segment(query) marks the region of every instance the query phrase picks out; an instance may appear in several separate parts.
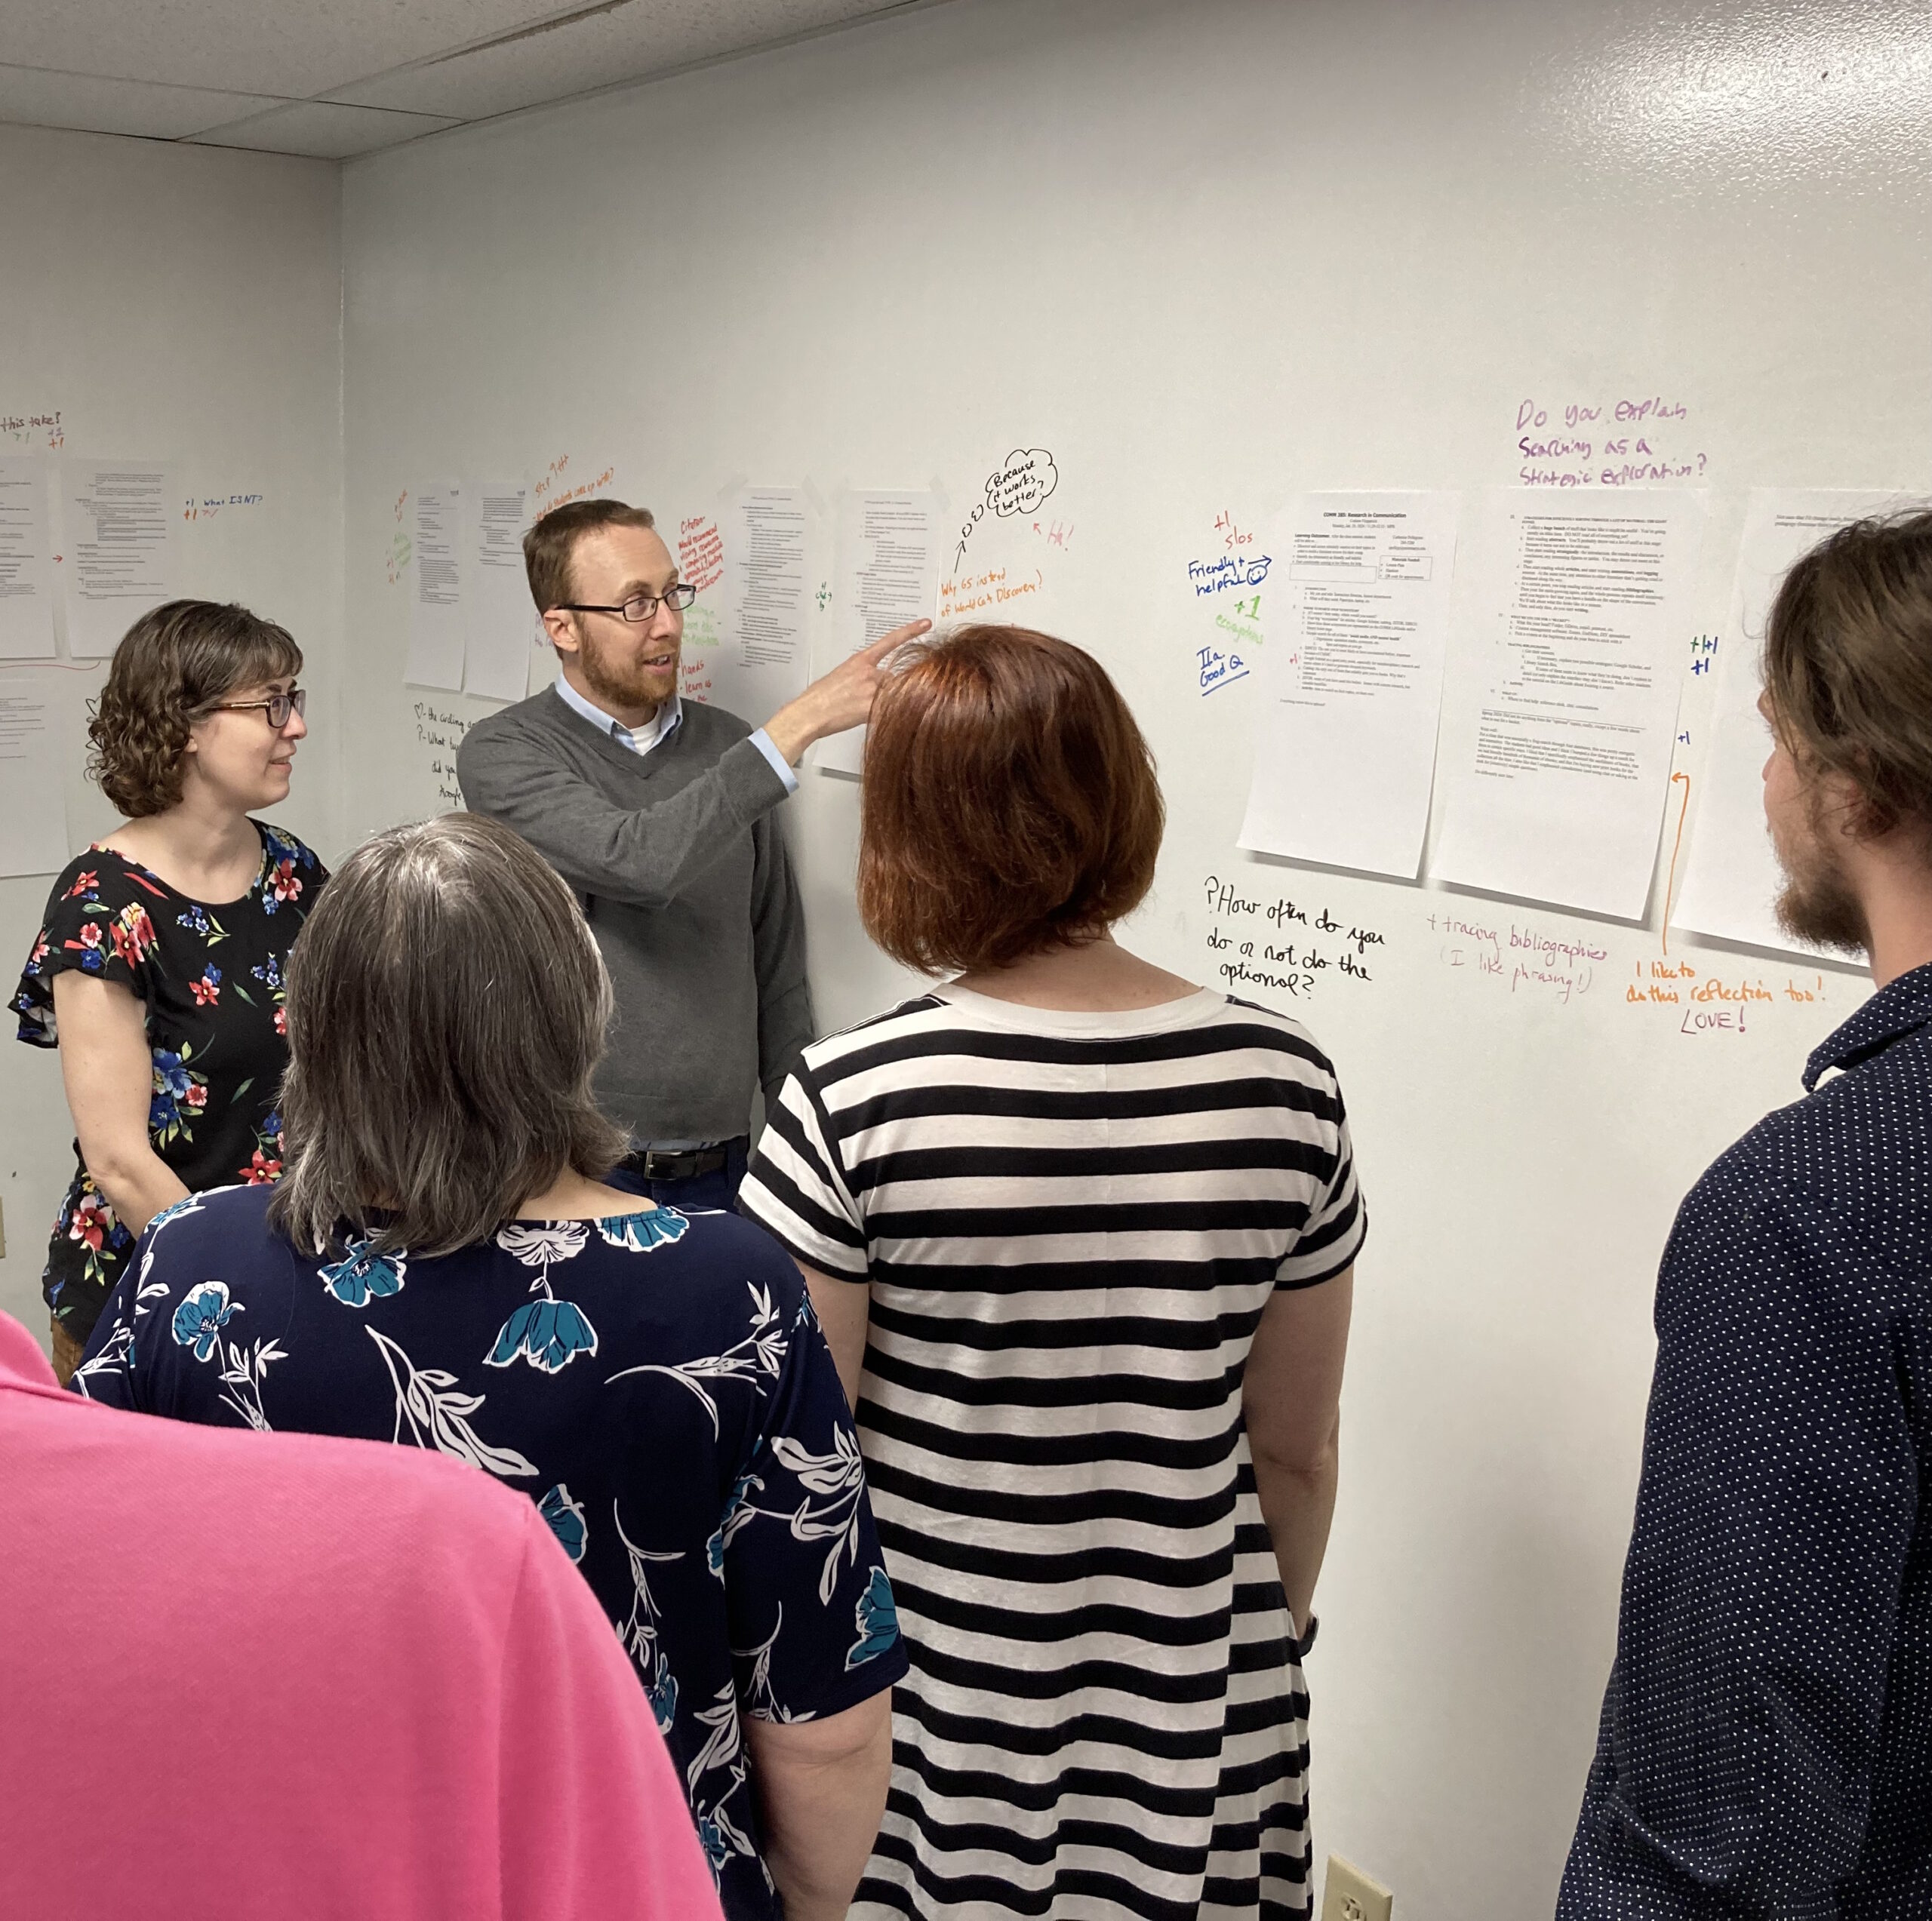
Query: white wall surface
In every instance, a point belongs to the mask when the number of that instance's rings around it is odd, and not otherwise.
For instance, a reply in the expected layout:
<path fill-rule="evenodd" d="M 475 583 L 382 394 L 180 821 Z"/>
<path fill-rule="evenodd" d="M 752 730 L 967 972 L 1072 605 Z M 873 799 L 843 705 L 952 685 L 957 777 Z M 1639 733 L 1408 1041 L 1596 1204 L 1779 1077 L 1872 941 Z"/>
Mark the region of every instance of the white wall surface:
<path fill-rule="evenodd" d="M 1927 487 L 1932 404 L 1924 64 L 1907 11 L 1878 3 L 1702 8 L 1474 0 L 962 2 L 869 29 L 351 163 L 345 187 L 349 661 L 364 704 L 346 749 L 351 831 L 438 804 L 401 662 L 407 592 L 385 576 L 398 493 L 432 474 L 595 476 L 668 521 L 709 512 L 727 481 L 946 486 L 958 502 L 1015 446 L 1054 452 L 1066 545 L 1004 528 L 985 558 L 1044 581 L 1019 613 L 1094 650 L 1118 676 L 1156 745 L 1172 816 L 1158 888 L 1131 937 L 1160 963 L 1211 979 L 1209 874 L 1385 933 L 1371 985 L 1323 976 L 1304 1015 L 1339 1063 L 1372 1214 L 1346 1400 L 1343 1481 L 1311 1671 L 1316 1836 L 1390 1883 L 1411 1921 L 1525 1921 L 1549 1913 L 1593 1743 L 1640 1450 L 1655 1266 L 1677 1202 L 1713 1153 L 1796 1087 L 1803 1056 L 1861 997 L 1856 979 L 1672 941 L 1679 961 L 1768 982 L 1780 997 L 1744 1032 L 1683 1033 L 1677 1010 L 1631 1005 L 1624 987 L 1663 953 L 1660 931 L 1285 866 L 1234 851 L 1251 766 L 1249 687 L 1198 692 L 1196 650 L 1220 638 L 1185 564 L 1221 550 L 1220 512 L 1254 527 L 1299 487 L 1513 484 L 1519 406 L 1665 396 L 1687 408 L 1674 444 L 1712 494 L 1698 624 L 1721 622 L 1744 490 L 1754 484 Z M 851 905 L 857 788 L 809 774 L 788 820 L 804 865 L 821 1019 L 839 1025 L 890 1001 L 904 982 L 865 945 Z M 1452 964 L 1443 914 L 1596 943 L 1606 955 L 1568 1000 Z M 1709 684 L 1686 681 L 1694 766 Z"/>
<path fill-rule="evenodd" d="M 1654 1265 L 1678 1199 L 1716 1149 L 1795 1089 L 1803 1054 L 1857 1004 L 1856 980 L 1671 938 L 1671 962 L 1774 990 L 1746 1031 L 1683 1032 L 1677 1010 L 1631 1004 L 1624 987 L 1664 957 L 1662 933 L 1534 907 L 1290 867 L 1235 852 L 1251 761 L 1251 687 L 1200 693 L 1196 650 L 1222 639 L 1185 571 L 1303 487 L 1513 484 L 1519 407 L 1665 397 L 1687 410 L 1673 444 L 1712 495 L 1697 624 L 1721 625 L 1744 489 L 1755 484 L 1927 487 L 1932 393 L 1926 69 L 1915 8 L 1870 0 L 1673 7 L 1663 0 L 958 0 L 943 9 L 355 162 L 338 177 L 321 165 L 72 136 L 2 131 L 0 410 L 61 406 L 73 453 L 180 454 L 194 487 L 264 490 L 261 515 L 188 529 L 189 589 L 247 599 L 309 644 L 312 729 L 285 819 L 325 850 L 439 805 L 436 739 L 484 705 L 403 687 L 407 574 L 392 578 L 399 496 L 435 475 L 595 479 L 675 521 L 711 511 L 727 481 L 944 486 L 961 502 L 1013 447 L 1051 448 L 1062 477 L 1044 521 L 976 532 L 973 561 L 1040 582 L 1017 611 L 1091 648 L 1115 673 L 1155 742 L 1171 812 L 1158 887 L 1129 936 L 1163 964 L 1214 979 L 1210 876 L 1384 935 L 1367 983 L 1324 973 L 1301 1012 L 1341 1071 L 1372 1214 L 1346 1395 L 1344 1480 L 1312 1662 L 1316 1837 L 1391 1883 L 1410 1921 L 1521 1921 L 1548 1914 L 1592 1744 L 1639 1452 Z M 821 1021 L 835 1026 L 893 999 L 906 982 L 866 947 L 850 904 L 857 788 L 811 774 L 787 814 L 807 886 Z M 68 1139 L 54 1060 L 8 1047 L 0 1122 L 8 1237 L 0 1303 L 29 1317 Z M 1482 972 L 1444 916 L 1602 948 L 1568 997 Z M 45 885 L 0 882 L 0 951 L 25 955 Z M 1685 767 L 1697 768 L 1709 688 L 1687 682 Z M 77 838 L 106 824 L 78 776 L 68 796 Z"/>
<path fill-rule="evenodd" d="M 0 127 L 0 416 L 60 410 L 67 454 L 176 461 L 186 497 L 260 493 L 261 503 L 179 524 L 180 587 L 184 594 L 240 601 L 288 627 L 304 647 L 312 735 L 300 751 L 290 801 L 275 816 L 333 856 L 337 847 L 339 664 L 342 613 L 340 171 L 334 164 L 99 136 Z M 0 1050 L 0 1192 L 7 1239 L 0 1268 L 0 1305 L 47 1339 L 38 1289 L 48 1234 L 74 1164 L 57 1056 L 14 1043 L 10 1015 Z M 103 662 L 69 672 L 66 805 L 73 852 L 114 825 L 117 814 L 85 777 L 85 707 L 105 673 Z M 41 921 L 51 877 L 0 880 L 0 971 L 11 993 Z"/>

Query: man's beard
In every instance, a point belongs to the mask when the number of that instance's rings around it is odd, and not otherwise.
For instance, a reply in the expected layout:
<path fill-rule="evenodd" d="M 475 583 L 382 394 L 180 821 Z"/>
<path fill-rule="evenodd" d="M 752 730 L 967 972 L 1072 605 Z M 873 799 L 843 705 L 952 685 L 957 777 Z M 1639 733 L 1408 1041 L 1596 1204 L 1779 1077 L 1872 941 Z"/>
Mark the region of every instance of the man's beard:
<path fill-rule="evenodd" d="M 1804 853 L 1801 872 L 1780 853 L 1786 884 L 1775 904 L 1776 918 L 1783 931 L 1796 939 L 1833 951 L 1863 958 L 1869 951 L 1869 929 L 1863 909 L 1829 847 L 1820 821 L 1814 816 L 1811 822 L 1811 838 Z"/>
<path fill-rule="evenodd" d="M 587 645 L 580 641 L 579 657 L 580 670 L 591 692 L 606 701 L 631 708 L 657 705 L 666 696 L 651 681 L 652 671 L 639 665 L 626 667 L 612 664 L 617 650 Z M 677 656 L 672 649 L 674 671 Z"/>

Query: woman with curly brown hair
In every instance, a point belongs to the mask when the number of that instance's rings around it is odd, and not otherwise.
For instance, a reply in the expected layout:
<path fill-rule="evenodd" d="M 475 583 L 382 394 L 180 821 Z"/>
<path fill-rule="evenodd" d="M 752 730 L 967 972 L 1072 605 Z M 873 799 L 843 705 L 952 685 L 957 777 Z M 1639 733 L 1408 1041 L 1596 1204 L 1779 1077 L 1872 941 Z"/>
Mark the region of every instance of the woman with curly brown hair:
<path fill-rule="evenodd" d="M 282 1007 L 288 952 L 327 874 L 315 854 L 294 837 L 250 816 L 287 798 L 296 745 L 305 734 L 300 651 L 287 631 L 238 606 L 183 599 L 160 606 L 136 622 L 117 647 L 90 729 L 92 774 L 127 819 L 57 877 L 42 930 L 11 1001 L 23 1042 L 60 1050 L 65 1089 L 75 1126 L 77 1169 L 53 1231 L 42 1289 L 52 1313 L 54 1366 L 64 1384 L 148 1220 L 195 1191 L 279 1178 L 281 1157 L 278 1096 L 287 1055 Z"/>

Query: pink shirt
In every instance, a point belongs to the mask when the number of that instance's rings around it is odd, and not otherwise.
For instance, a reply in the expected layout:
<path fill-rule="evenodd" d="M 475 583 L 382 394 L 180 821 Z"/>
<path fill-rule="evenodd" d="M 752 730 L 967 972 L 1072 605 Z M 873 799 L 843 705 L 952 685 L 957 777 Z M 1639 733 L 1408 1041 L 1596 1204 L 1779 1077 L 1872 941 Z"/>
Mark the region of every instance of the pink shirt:
<path fill-rule="evenodd" d="M 434 1454 L 334 1438 L 235 1433 L 116 1412 L 60 1391 L 30 1335 L 0 1314 L 0 1916 L 213 1921 L 341 1916 L 356 1921 L 717 1916 L 712 1879 L 647 1701 L 594 1599 L 530 1501 Z"/>

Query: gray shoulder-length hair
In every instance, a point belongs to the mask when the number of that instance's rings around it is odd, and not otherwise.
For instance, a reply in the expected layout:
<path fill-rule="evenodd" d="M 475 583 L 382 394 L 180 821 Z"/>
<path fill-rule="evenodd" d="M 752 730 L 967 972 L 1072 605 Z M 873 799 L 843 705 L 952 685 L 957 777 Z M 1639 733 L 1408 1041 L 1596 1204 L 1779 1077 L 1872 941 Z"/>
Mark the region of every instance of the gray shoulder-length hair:
<path fill-rule="evenodd" d="M 321 1252 L 346 1228 L 383 1250 L 403 1247 L 428 1256 L 485 1240 L 568 1167 L 600 1179 L 626 1151 L 626 1138 L 598 1110 L 590 1087 L 612 1011 L 612 990 L 599 952 L 569 888 L 525 841 L 503 825 L 471 813 L 455 813 L 378 834 L 355 851 L 325 887 L 295 945 L 288 965 L 286 1013 L 291 1057 L 281 1099 L 288 1171 L 270 1204 L 270 1219 L 302 1248 Z"/>

